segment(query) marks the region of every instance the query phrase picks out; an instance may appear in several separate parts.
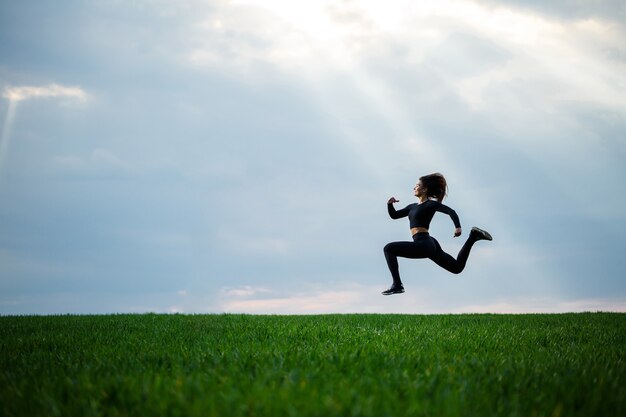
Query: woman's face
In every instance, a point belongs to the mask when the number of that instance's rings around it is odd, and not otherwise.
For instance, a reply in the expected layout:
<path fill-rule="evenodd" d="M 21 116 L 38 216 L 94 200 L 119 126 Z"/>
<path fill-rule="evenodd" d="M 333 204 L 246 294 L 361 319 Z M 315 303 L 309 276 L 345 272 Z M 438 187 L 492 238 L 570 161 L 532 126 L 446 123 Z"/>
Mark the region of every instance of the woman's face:
<path fill-rule="evenodd" d="M 425 195 L 426 190 L 423 186 L 422 182 L 420 181 L 418 181 L 414 188 L 414 193 L 416 197 L 420 197 L 424 195 Z"/>

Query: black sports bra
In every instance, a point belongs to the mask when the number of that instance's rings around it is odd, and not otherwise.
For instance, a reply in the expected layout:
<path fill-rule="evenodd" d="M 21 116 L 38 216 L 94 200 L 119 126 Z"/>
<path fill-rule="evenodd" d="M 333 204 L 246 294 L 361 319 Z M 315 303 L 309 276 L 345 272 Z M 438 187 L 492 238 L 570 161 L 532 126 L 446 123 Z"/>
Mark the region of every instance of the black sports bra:
<path fill-rule="evenodd" d="M 397 219 L 409 216 L 410 226 L 412 228 L 419 227 L 428 228 L 435 213 L 438 211 L 449 215 L 457 228 L 461 228 L 459 218 L 455 211 L 449 207 L 435 200 L 428 200 L 421 203 L 413 203 L 400 210 L 396 211 L 392 203 L 388 204 L 388 213 L 392 219 Z"/>

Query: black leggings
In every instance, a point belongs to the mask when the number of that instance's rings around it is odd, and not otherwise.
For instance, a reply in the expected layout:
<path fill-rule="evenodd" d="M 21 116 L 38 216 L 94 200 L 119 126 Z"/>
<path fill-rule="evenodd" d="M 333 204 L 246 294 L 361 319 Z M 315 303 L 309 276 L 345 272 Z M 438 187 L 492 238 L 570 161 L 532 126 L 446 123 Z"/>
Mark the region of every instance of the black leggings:
<path fill-rule="evenodd" d="M 432 237 L 427 233 L 418 233 L 413 236 L 413 242 L 406 241 L 389 243 L 384 248 L 384 252 L 387 263 L 395 284 L 401 285 L 402 284 L 399 274 L 399 270 L 397 257 L 412 258 L 410 259 L 428 258 L 434 261 L 436 264 L 450 272 L 456 274 L 462 272 L 465 267 L 471 249 L 476 240 L 471 233 L 460 251 L 456 259 L 447 253 L 443 251 L 436 239 Z"/>

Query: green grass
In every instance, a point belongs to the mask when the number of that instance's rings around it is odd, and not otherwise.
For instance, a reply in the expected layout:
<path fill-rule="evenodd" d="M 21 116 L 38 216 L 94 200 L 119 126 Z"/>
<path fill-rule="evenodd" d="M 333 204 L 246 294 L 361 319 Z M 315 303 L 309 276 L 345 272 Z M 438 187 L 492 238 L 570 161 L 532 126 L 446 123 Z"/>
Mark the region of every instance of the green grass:
<path fill-rule="evenodd" d="M 550 315 L 333 315 L 311 316 L 190 315 L 135 315 L 0 317 L 0 416 L 111 416 L 124 415 L 193 416 L 523 416 L 626 416 L 626 314 L 604 313 Z"/>

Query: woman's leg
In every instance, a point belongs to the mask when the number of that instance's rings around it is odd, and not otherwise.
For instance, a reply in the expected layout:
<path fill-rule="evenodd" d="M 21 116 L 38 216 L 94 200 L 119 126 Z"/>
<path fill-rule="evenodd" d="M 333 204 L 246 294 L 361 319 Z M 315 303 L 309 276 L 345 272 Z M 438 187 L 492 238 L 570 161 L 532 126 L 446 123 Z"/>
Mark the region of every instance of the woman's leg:
<path fill-rule="evenodd" d="M 435 249 L 431 240 L 428 237 L 427 239 L 419 240 L 412 242 L 394 242 L 387 244 L 384 248 L 384 252 L 388 267 L 391 273 L 393 280 L 393 286 L 403 286 L 399 274 L 399 267 L 397 258 L 401 257 L 413 259 L 427 258 L 432 254 Z"/>
<path fill-rule="evenodd" d="M 459 252 L 456 259 L 442 250 L 438 242 L 434 239 L 436 247 L 436 250 L 434 255 L 430 257 L 436 264 L 452 273 L 457 274 L 461 273 L 465 267 L 473 244 L 479 240 L 492 240 L 489 234 L 479 229 L 473 228 L 465 243 Z"/>
<path fill-rule="evenodd" d="M 470 237 L 469 237 L 461 249 L 456 259 L 449 254 L 443 251 L 438 242 L 435 243 L 437 248 L 435 254 L 430 259 L 434 261 L 436 264 L 450 272 L 456 274 L 462 272 L 466 264 L 471 248 L 476 241 Z"/>

